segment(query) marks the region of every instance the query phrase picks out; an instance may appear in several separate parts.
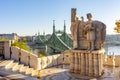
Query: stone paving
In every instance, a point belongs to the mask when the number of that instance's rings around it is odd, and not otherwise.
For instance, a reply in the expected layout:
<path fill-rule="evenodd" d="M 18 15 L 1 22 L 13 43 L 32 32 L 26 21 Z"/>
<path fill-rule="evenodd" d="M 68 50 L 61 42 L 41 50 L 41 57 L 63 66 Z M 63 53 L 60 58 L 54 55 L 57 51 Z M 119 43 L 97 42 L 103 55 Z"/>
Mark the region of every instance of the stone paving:
<path fill-rule="evenodd" d="M 36 77 L 31 77 L 30 75 L 26 75 L 26 74 L 22 72 L 23 73 L 18 72 L 14 72 L 10 69 L 7 69 L 7 71 L 4 67 L 0 67 L 0 76 L 4 76 L 0 78 L 0 80 L 120 80 L 117 78 L 118 79 L 114 79 L 114 75 L 111 73 L 111 69 L 110 68 L 106 68 L 103 76 L 99 78 L 96 78 L 83 76 L 79 74 L 77 74 L 69 73 L 69 65 L 58 65 L 60 66 L 56 66 L 42 70 L 41 71 L 40 77 L 39 79 Z M 116 71 L 118 71 L 117 69 Z"/>
<path fill-rule="evenodd" d="M 8 60 L 6 61 L 0 61 L 0 80 L 120 80 L 120 74 L 119 76 L 120 72 L 120 68 L 118 67 L 114 69 L 114 70 L 113 72 L 112 68 L 108 67 L 105 68 L 104 75 L 102 77 L 98 78 L 89 77 L 83 76 L 79 74 L 77 74 L 69 73 L 69 65 L 61 65 L 52 67 L 42 70 L 41 71 L 41 75 L 39 79 L 36 77 L 31 77 L 31 75 L 26 75 L 25 72 L 13 71 L 12 72 L 12 67 L 10 66 L 14 63 L 12 61 Z M 9 63 L 11 63 L 11 65 L 10 65 L 5 68 L 5 65 Z"/>

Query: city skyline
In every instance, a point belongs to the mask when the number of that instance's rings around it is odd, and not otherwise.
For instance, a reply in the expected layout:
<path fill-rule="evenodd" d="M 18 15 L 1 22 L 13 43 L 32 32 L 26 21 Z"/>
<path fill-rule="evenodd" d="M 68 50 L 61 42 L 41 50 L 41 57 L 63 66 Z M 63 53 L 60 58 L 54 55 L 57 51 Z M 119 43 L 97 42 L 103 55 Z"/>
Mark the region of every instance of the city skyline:
<path fill-rule="evenodd" d="M 119 9 L 120 5 L 119 6 L 120 1 L 119 0 L 113 1 L 115 0 L 102 0 L 98 1 L 94 0 L 90 1 L 89 0 L 81 1 L 83 0 L 77 1 L 72 1 L 74 0 L 69 1 L 59 0 L 61 1 L 55 0 L 16 0 L 1 0 L 0 3 L 0 12 L 1 10 L 0 17 L 0 24 L 1 30 L 0 34 L 5 33 L 16 33 L 19 35 L 34 35 L 39 31 L 42 35 L 44 31 L 47 34 L 51 34 L 53 31 L 53 22 L 51 21 L 55 20 L 56 28 L 58 30 L 63 30 L 64 22 L 65 19 L 66 21 L 67 34 L 68 33 L 70 33 L 71 9 L 72 8 L 77 8 L 77 12 L 80 18 L 82 15 L 85 19 L 86 22 L 87 18 L 86 20 L 86 14 L 88 13 L 92 13 L 93 17 L 93 20 L 98 20 L 104 22 L 107 26 L 107 34 L 114 34 L 115 21 L 120 19 L 119 15 L 120 13 Z"/>

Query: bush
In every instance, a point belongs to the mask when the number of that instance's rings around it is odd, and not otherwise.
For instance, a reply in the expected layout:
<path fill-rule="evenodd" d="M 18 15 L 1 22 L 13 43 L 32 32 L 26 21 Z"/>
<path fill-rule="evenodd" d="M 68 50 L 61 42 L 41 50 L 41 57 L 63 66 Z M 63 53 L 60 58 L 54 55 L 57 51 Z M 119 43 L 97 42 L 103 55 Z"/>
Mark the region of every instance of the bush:
<path fill-rule="evenodd" d="M 3 37 L 5 38 L 1 37 L 0 40 L 8 40 L 10 39 Z"/>
<path fill-rule="evenodd" d="M 27 42 L 20 42 L 14 41 L 16 42 L 12 43 L 12 46 L 16 46 L 20 48 L 30 52 L 30 47 L 25 43 Z"/>

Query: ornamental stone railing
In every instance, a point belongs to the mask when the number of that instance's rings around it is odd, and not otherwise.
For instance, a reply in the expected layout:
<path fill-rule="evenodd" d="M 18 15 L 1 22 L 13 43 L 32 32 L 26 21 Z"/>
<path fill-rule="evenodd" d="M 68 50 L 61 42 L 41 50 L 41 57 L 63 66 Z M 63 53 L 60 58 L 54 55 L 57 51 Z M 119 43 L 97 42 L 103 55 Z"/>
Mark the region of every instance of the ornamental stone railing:
<path fill-rule="evenodd" d="M 120 67 L 120 55 L 116 55 L 112 54 L 114 55 L 103 55 L 104 60 L 103 64 L 104 63 L 103 65 L 105 66 L 114 67 Z"/>
<path fill-rule="evenodd" d="M 30 53 L 26 51 L 15 46 L 12 46 L 11 49 L 11 53 L 12 51 L 11 55 L 11 59 L 16 60 L 14 61 L 19 61 L 21 63 L 25 65 L 27 65 L 35 69 L 42 69 L 50 67 L 55 66 L 62 64 L 63 64 L 64 60 L 63 62 L 64 56 L 63 54 L 59 54 L 48 56 L 42 57 L 40 58 L 36 55 L 32 53 Z"/>
<path fill-rule="evenodd" d="M 42 69 L 50 67 L 55 66 L 62 64 L 66 64 L 69 65 L 71 61 L 70 58 L 71 57 L 70 50 L 67 50 L 60 54 L 53 55 L 49 56 L 47 56 L 40 58 L 36 55 L 32 53 L 30 53 L 24 50 L 19 48 L 20 47 L 12 46 L 11 45 L 11 41 L 0 41 L 0 55 L 3 55 L 5 59 L 11 59 L 19 62 L 25 65 L 27 65 L 35 69 Z M 103 55 L 103 65 L 106 66 L 113 66 L 120 67 L 120 55 Z"/>

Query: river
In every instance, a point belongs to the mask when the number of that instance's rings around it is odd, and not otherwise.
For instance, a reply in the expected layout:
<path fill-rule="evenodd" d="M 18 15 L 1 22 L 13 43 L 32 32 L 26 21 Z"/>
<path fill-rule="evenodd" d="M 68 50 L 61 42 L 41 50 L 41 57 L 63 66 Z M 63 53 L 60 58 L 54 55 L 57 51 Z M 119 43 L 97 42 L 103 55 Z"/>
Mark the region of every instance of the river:
<path fill-rule="evenodd" d="M 104 53 L 109 54 L 113 54 L 114 53 L 116 55 L 120 55 L 120 46 L 107 46 L 105 49 L 106 52 Z"/>

